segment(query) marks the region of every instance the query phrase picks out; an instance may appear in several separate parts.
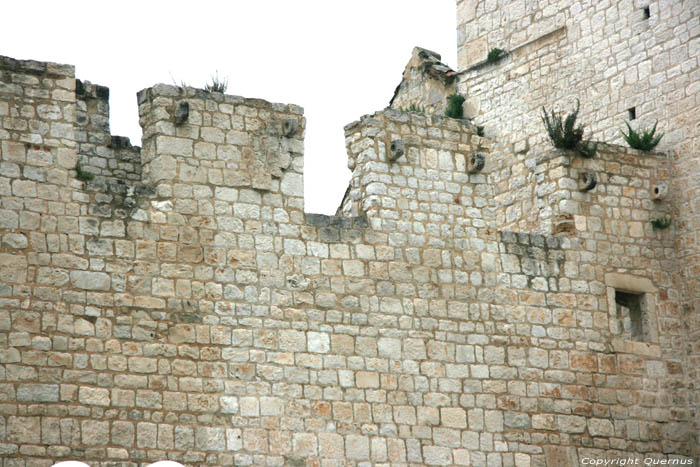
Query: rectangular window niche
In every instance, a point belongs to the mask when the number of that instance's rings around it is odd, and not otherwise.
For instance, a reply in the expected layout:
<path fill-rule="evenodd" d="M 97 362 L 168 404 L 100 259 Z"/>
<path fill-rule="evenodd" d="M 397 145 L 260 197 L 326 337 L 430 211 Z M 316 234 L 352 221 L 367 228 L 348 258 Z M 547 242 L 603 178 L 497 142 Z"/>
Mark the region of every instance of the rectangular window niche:
<path fill-rule="evenodd" d="M 637 276 L 614 273 L 610 273 L 605 276 L 607 292 L 610 329 L 613 345 L 616 351 L 631 353 L 655 354 L 658 349 L 658 327 L 655 306 L 655 299 L 657 290 L 649 279 Z"/>
<path fill-rule="evenodd" d="M 617 330 L 623 339 L 631 340 L 641 342 L 650 342 L 649 322 L 646 304 L 645 303 L 645 294 L 641 293 L 630 293 L 615 289 L 615 294 L 616 310 Z"/>

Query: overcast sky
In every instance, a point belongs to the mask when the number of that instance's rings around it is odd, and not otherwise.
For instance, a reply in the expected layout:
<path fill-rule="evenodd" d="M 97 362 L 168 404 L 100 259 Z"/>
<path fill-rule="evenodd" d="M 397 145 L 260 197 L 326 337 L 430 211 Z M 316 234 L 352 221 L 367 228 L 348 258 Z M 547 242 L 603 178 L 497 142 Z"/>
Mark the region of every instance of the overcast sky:
<path fill-rule="evenodd" d="M 159 82 L 171 84 L 183 82 L 201 88 L 217 70 L 220 78 L 228 77 L 228 94 L 304 106 L 307 125 L 305 144 L 305 211 L 330 214 L 335 212 L 349 180 L 343 133 L 344 125 L 387 106 L 415 45 L 440 53 L 445 63 L 456 69 L 455 0 L 330 0 L 170 1 L 55 1 L 7 0 L 0 9 L 3 19 L 0 29 L 0 55 L 76 65 L 76 77 L 110 87 L 111 133 L 130 137 L 133 144 L 140 145 L 141 130 L 138 124 L 136 92 Z"/>

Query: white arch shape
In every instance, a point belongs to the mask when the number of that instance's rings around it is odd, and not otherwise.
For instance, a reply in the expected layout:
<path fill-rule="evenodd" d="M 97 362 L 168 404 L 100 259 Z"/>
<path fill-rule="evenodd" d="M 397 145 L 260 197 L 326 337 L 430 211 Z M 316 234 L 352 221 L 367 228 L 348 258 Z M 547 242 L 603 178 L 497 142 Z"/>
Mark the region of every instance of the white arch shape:
<path fill-rule="evenodd" d="M 177 462 L 171 461 L 159 461 L 148 465 L 147 467 L 184 467 L 183 465 Z"/>
<path fill-rule="evenodd" d="M 89 465 L 82 462 L 76 461 L 63 461 L 53 465 L 52 467 L 90 467 Z"/>

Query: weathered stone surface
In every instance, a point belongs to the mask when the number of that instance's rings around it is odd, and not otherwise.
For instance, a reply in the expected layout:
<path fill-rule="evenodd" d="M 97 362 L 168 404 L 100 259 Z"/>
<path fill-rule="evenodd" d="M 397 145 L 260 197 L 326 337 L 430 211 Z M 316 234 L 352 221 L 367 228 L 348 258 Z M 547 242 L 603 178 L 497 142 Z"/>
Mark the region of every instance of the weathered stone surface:
<path fill-rule="evenodd" d="M 26 236 L 22 234 L 7 234 L 2 237 L 2 244 L 6 247 L 13 249 L 22 249 L 26 248 L 28 244 Z"/>
<path fill-rule="evenodd" d="M 36 417 L 25 417 L 11 416 L 7 418 L 6 433 L 7 441 L 11 443 L 24 444 L 39 444 L 41 436 L 40 418 Z"/>
<path fill-rule="evenodd" d="M 0 253 L 0 281 L 12 283 L 22 283 L 26 281 L 27 267 L 27 261 L 25 256 Z"/>
<path fill-rule="evenodd" d="M 100 388 L 81 387 L 79 391 L 79 401 L 84 404 L 89 405 L 106 406 L 110 405 L 110 393 L 108 389 Z"/>
<path fill-rule="evenodd" d="M 111 280 L 108 274 L 100 272 L 82 271 L 74 271 L 70 273 L 71 283 L 76 288 L 87 290 L 100 290 L 105 291 L 110 289 Z"/>
<path fill-rule="evenodd" d="M 20 384 L 17 390 L 17 400 L 24 402 L 58 402 L 59 398 L 59 386 L 54 384 Z"/>
<path fill-rule="evenodd" d="M 348 435 L 345 441 L 346 453 L 346 457 L 351 460 L 368 460 L 370 455 L 369 444 L 369 440 L 366 436 Z"/>
<path fill-rule="evenodd" d="M 105 446 L 109 441 L 109 422 L 105 421 L 91 420 L 86 420 L 81 423 L 82 443 L 87 446 Z"/>

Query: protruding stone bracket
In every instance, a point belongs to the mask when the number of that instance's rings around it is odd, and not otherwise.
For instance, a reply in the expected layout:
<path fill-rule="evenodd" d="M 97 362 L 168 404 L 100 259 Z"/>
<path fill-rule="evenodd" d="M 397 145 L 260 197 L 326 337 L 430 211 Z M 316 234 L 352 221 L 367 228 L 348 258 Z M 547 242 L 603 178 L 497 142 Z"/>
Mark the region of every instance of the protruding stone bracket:
<path fill-rule="evenodd" d="M 179 126 L 183 124 L 188 120 L 189 116 L 189 103 L 186 101 L 180 101 L 177 106 L 175 113 L 175 126 Z"/>
<path fill-rule="evenodd" d="M 469 173 L 475 173 L 479 172 L 484 169 L 485 163 L 485 157 L 483 153 L 477 151 L 472 153 L 470 157 L 469 157 L 467 169 Z"/>
<path fill-rule="evenodd" d="M 394 162 L 403 155 L 404 155 L 405 149 L 404 143 L 402 139 L 398 139 L 391 141 L 387 155 L 388 160 Z"/>
<path fill-rule="evenodd" d="M 595 188 L 597 184 L 597 175 L 593 172 L 583 172 L 580 177 L 579 186 L 580 191 L 589 191 Z"/>
<path fill-rule="evenodd" d="M 668 187 L 667 183 L 663 182 L 659 182 L 653 186 L 652 191 L 652 199 L 657 200 L 663 200 L 667 196 L 668 192 Z"/>
<path fill-rule="evenodd" d="M 283 133 L 286 137 L 290 137 L 297 133 L 299 126 L 298 120 L 293 118 L 289 118 L 284 121 L 283 126 Z"/>

